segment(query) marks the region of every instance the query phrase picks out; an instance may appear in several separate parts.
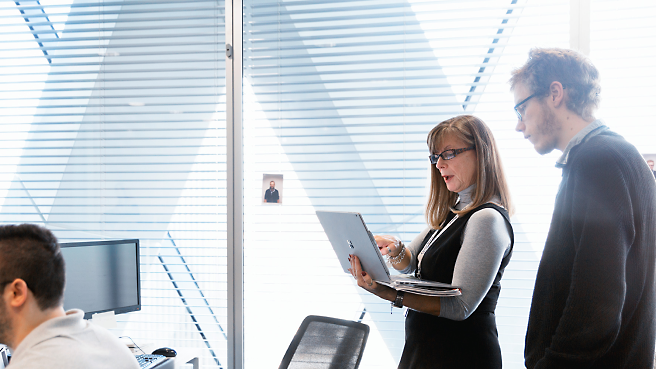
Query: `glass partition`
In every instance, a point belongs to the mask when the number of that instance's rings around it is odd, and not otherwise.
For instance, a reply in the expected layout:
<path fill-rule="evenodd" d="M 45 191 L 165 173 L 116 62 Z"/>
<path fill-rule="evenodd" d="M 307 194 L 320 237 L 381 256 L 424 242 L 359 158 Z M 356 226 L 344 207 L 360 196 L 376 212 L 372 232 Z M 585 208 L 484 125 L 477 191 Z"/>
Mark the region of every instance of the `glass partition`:
<path fill-rule="evenodd" d="M 530 199 L 517 217 L 515 256 L 504 277 L 502 297 L 497 312 L 505 366 L 523 368 L 523 343 L 534 275 L 551 212 L 551 204 L 559 178 L 555 170 L 542 172 L 525 158 L 537 155 L 513 129 L 516 119 L 508 83 L 510 68 L 523 64 L 529 48 L 538 44 L 568 46 L 569 2 L 466 1 L 460 2 L 428 1 L 246 1 L 243 8 L 243 85 L 244 192 L 245 368 L 276 367 L 304 317 L 313 314 L 362 321 L 372 328 L 361 366 L 365 368 L 396 368 L 404 344 L 403 311 L 361 290 L 340 266 L 315 214 L 316 209 L 360 212 L 373 234 L 395 234 L 408 243 L 427 226 L 423 217 L 429 170 L 426 135 L 438 122 L 459 114 L 475 114 L 485 119 L 498 137 L 508 171 L 521 177 L 511 183 L 517 199 Z M 280 203 L 264 202 L 272 180 L 280 195 Z M 536 199 L 535 181 L 545 190 Z M 552 32 L 554 24 L 566 26 Z M 554 159 L 535 159 L 547 163 Z"/>
<path fill-rule="evenodd" d="M 202 358 L 203 367 L 226 367 L 226 280 L 225 105 L 224 2 L 215 1 L 139 1 L 45 0 L 0 2 L 0 80 L 2 163 L 0 174 L 0 223 L 32 222 L 52 229 L 62 242 L 114 239 L 140 239 L 141 246 L 142 311 L 118 315 L 117 335 L 130 337 L 144 348 L 172 347 L 180 351 L 190 350 Z"/>

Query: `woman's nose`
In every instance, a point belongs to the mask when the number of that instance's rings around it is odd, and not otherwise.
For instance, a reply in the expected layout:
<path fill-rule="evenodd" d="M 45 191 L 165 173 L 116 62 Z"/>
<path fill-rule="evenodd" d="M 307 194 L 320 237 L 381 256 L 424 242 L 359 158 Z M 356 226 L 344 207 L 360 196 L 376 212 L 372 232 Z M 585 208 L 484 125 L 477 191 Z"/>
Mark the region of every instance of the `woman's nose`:
<path fill-rule="evenodd" d="M 441 156 L 437 158 L 439 159 L 438 160 L 436 164 L 436 168 L 439 170 L 445 168 L 446 164 L 446 160 L 444 160 Z"/>

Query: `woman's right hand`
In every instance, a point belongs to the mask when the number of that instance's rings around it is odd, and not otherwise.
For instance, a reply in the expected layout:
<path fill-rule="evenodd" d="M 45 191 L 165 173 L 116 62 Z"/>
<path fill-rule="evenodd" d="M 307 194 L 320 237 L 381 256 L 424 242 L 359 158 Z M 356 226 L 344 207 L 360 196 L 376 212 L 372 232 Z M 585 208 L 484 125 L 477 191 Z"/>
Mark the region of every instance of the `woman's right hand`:
<path fill-rule="evenodd" d="M 394 236 L 390 235 L 376 235 L 374 237 L 382 255 L 388 255 L 394 257 L 398 255 L 401 249 L 401 240 Z"/>

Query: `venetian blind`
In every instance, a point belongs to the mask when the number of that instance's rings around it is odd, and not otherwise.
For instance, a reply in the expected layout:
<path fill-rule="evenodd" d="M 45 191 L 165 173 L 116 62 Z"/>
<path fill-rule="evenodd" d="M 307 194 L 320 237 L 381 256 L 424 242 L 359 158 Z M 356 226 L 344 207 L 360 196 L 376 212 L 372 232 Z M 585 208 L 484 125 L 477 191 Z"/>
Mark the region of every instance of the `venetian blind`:
<path fill-rule="evenodd" d="M 656 82 L 656 74 L 653 67 L 653 62 L 656 51 L 656 24 L 652 21 L 656 15 L 656 3 L 647 0 L 624 2 L 605 0 L 593 0 L 591 4 L 591 35 L 590 56 L 600 72 L 602 80 L 602 100 L 598 117 L 604 119 L 610 127 L 635 145 L 641 152 L 656 160 L 656 127 L 651 123 L 656 113 L 656 107 L 653 102 L 656 97 L 656 93 L 652 87 Z"/>
<path fill-rule="evenodd" d="M 315 215 L 316 210 L 360 211 L 374 234 L 395 234 L 408 243 L 426 226 L 423 215 L 428 183 L 427 132 L 440 121 L 461 114 L 477 114 L 489 124 L 499 142 L 518 211 L 513 219 L 515 230 L 515 253 L 503 280 L 497 318 L 505 368 L 523 368 L 523 343 L 534 278 L 552 210 L 553 199 L 560 176 L 553 166 L 554 157 L 539 157 L 515 130 L 516 119 L 508 81 L 511 69 L 524 63 L 531 46 L 569 46 L 569 1 L 394 1 L 374 0 L 352 1 L 248 1 L 244 1 L 244 71 L 243 75 L 244 155 L 245 355 L 247 368 L 275 367 L 303 318 L 310 313 L 364 321 L 372 330 L 362 364 L 363 368 L 396 368 L 404 342 L 403 313 L 396 309 L 391 315 L 389 303 L 359 290 L 349 275 L 343 273 Z M 263 203 L 263 193 L 273 175 L 282 176 L 281 204 Z"/>
<path fill-rule="evenodd" d="M 1 223 L 37 223 L 52 229 L 62 242 L 110 239 L 138 238 L 141 242 L 142 311 L 117 316 L 119 326 L 115 334 L 132 337 L 138 344 L 153 347 L 169 346 L 179 350 L 192 349 L 202 357 L 203 368 L 226 367 L 226 333 L 225 102 L 224 5 L 222 1 L 195 0 L 44 0 L 0 2 L 0 133 L 2 162 L 0 172 Z"/>

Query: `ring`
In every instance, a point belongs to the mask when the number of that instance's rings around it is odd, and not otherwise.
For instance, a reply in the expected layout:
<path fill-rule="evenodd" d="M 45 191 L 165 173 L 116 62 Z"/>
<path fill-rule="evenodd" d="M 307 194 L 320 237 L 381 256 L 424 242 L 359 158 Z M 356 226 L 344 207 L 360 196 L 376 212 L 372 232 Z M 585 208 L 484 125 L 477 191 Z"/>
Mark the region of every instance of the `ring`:
<path fill-rule="evenodd" d="M 370 288 L 373 284 L 373 280 L 371 280 L 369 284 L 368 282 L 368 286 L 370 286 Z"/>
<path fill-rule="evenodd" d="M 391 255 L 391 250 L 389 246 L 386 246 L 388 251 L 388 255 Z"/>

